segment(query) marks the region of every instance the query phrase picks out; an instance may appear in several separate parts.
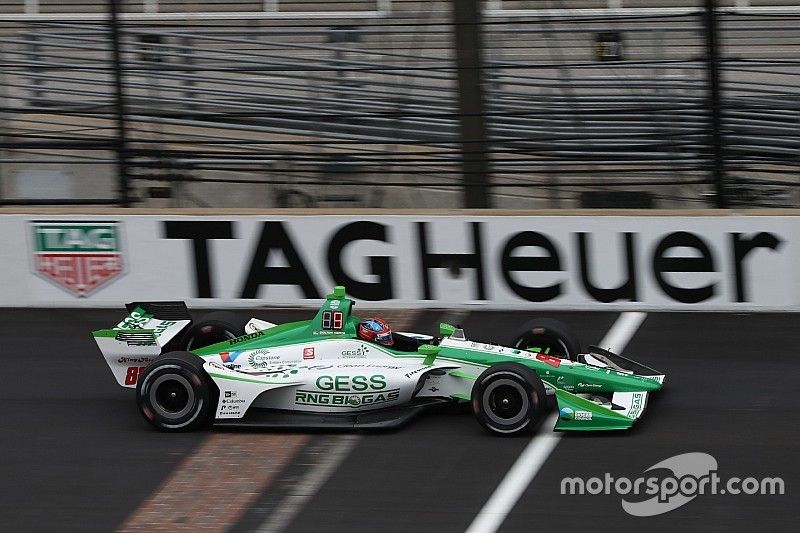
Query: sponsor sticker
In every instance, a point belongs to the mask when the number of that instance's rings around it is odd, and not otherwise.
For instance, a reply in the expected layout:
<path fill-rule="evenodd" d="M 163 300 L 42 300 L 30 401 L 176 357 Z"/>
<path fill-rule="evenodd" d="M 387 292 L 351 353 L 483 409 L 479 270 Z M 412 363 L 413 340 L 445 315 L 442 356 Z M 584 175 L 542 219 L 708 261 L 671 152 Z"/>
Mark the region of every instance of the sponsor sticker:
<path fill-rule="evenodd" d="M 400 389 L 392 389 L 379 392 L 349 393 L 324 392 L 300 390 L 296 391 L 295 396 L 295 403 L 298 405 L 309 405 L 327 407 L 350 407 L 354 408 L 366 405 L 372 405 L 393 402 L 399 400 L 400 396 Z"/>
<path fill-rule="evenodd" d="M 133 311 L 119 323 L 115 327 L 115 329 L 122 330 L 126 330 L 143 329 L 145 325 L 149 322 L 152 316 L 139 307 L 138 307 Z"/>
<path fill-rule="evenodd" d="M 125 381 L 125 385 L 136 385 L 141 374 L 146 367 L 144 366 L 132 366 L 127 368 L 126 372 Z"/>
<path fill-rule="evenodd" d="M 304 360 L 308 360 L 315 359 L 315 348 L 313 347 L 307 347 L 303 349 L 303 358 Z"/>
<path fill-rule="evenodd" d="M 119 357 L 117 362 L 121 364 L 133 364 L 131 363 L 148 364 L 155 358 L 151 357 Z"/>
<path fill-rule="evenodd" d="M 535 357 L 538 360 L 553 367 L 558 368 L 561 363 L 561 359 L 553 356 L 541 353 L 537 353 Z"/>
<path fill-rule="evenodd" d="M 121 222 L 41 221 L 30 222 L 32 237 L 32 266 L 35 274 L 77 297 L 86 297 L 123 274 L 125 266 L 121 243 Z"/>
<path fill-rule="evenodd" d="M 154 334 L 157 338 L 161 336 L 164 332 L 177 323 L 176 321 L 164 321 L 160 324 L 154 328 Z"/>
<path fill-rule="evenodd" d="M 259 350 L 255 350 L 248 355 L 248 364 L 253 368 L 265 368 L 280 360 L 280 356 L 270 353 L 268 350 L 263 349 Z"/>
<path fill-rule="evenodd" d="M 349 350 L 343 350 L 341 353 L 342 358 L 366 358 L 369 352 L 369 348 L 365 346 L 359 346 L 355 349 Z"/>
<path fill-rule="evenodd" d="M 240 356 L 243 352 L 220 352 L 219 357 L 225 367 L 229 370 L 238 370 L 242 368 L 242 365 L 235 364 L 236 358 Z"/>
<path fill-rule="evenodd" d="M 220 356 L 222 363 L 233 363 L 237 359 L 241 352 L 233 351 L 235 352 L 220 352 L 219 356 Z"/>
<path fill-rule="evenodd" d="M 627 415 L 632 418 L 638 418 L 644 406 L 643 403 L 644 393 L 635 393 L 632 397 L 631 407 Z"/>
<path fill-rule="evenodd" d="M 221 401 L 221 402 L 229 407 L 226 408 L 231 409 L 238 409 L 238 407 L 231 407 L 234 406 L 232 405 L 245 403 L 245 400 L 236 398 L 227 397 Z"/>
<path fill-rule="evenodd" d="M 263 331 L 257 331 L 257 332 L 238 337 L 229 341 L 229 346 L 233 346 L 233 345 L 248 341 L 265 335 Z"/>
<path fill-rule="evenodd" d="M 431 367 L 424 366 L 419 368 L 418 368 L 409 372 L 405 373 L 405 377 L 409 378 L 412 376 L 425 370 L 429 370 L 430 368 Z"/>
<path fill-rule="evenodd" d="M 319 376 L 316 380 L 316 387 L 320 390 L 326 391 L 349 392 L 361 392 L 369 390 L 382 390 L 387 388 L 387 381 L 385 376 L 381 374 L 370 375 L 372 376 L 360 375 L 351 376 L 349 375 L 325 375 Z"/>

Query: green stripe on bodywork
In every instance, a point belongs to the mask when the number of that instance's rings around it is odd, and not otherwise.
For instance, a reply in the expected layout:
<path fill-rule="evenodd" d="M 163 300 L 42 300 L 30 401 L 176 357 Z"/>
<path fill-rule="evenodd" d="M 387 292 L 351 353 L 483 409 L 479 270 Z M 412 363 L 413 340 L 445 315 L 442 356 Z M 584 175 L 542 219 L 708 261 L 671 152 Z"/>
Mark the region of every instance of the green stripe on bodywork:
<path fill-rule="evenodd" d="M 478 376 L 465 372 L 459 370 L 456 370 L 449 372 L 449 375 L 454 377 L 467 379 L 472 380 L 477 380 Z"/>
<path fill-rule="evenodd" d="M 300 385 L 300 382 L 286 382 L 282 381 L 278 382 L 266 381 L 240 377 L 236 376 L 231 376 L 208 372 L 210 376 L 222 379 L 238 381 L 260 384 L 266 384 L 289 385 Z"/>
<path fill-rule="evenodd" d="M 312 342 L 320 339 L 313 339 L 305 338 L 298 340 L 293 339 L 287 341 L 286 338 L 305 330 L 310 322 L 308 320 L 281 324 L 260 331 L 261 335 L 249 334 L 254 336 L 249 340 L 243 341 L 237 341 L 247 335 L 193 350 L 192 353 L 200 356 L 213 355 L 230 350 L 243 351 L 259 348 L 267 348 L 277 346 L 287 346 L 294 343 L 299 344 Z"/>
<path fill-rule="evenodd" d="M 460 400 L 469 401 L 471 399 L 468 395 L 460 393 L 456 393 L 450 395 L 451 398 Z"/>
<path fill-rule="evenodd" d="M 137 329 L 131 330 L 109 329 L 102 329 L 100 330 L 96 330 L 92 332 L 93 337 L 98 338 L 116 338 L 117 335 L 121 333 L 129 334 L 132 333 L 151 333 L 155 334 L 155 330 L 151 329 Z"/>
<path fill-rule="evenodd" d="M 96 330 L 92 332 L 93 337 L 98 338 L 114 338 L 119 330 L 109 329 L 99 329 L 101 330 Z"/>
<path fill-rule="evenodd" d="M 559 384 L 559 388 L 573 392 L 605 393 L 618 392 L 650 392 L 660 389 L 661 385 L 654 380 L 609 369 L 603 369 L 582 364 L 569 364 L 558 359 L 539 359 L 535 357 L 516 357 L 504 353 L 483 351 L 464 347 L 443 346 L 438 356 L 438 360 L 453 360 L 459 363 L 487 367 L 502 363 L 517 363 L 532 369 L 542 380 Z"/>

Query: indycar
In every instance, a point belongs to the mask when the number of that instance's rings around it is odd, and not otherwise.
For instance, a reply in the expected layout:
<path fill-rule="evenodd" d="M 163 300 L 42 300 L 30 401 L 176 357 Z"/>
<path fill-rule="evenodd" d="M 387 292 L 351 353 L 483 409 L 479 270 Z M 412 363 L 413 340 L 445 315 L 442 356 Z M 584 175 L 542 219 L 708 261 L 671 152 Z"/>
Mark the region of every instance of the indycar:
<path fill-rule="evenodd" d="M 440 323 L 438 337 L 416 333 L 393 333 L 394 344 L 387 346 L 360 339 L 356 332 L 360 319 L 351 314 L 355 305 L 342 286 L 336 286 L 311 320 L 277 324 L 254 318 L 245 320 L 227 312 L 214 313 L 194 323 L 184 302 L 143 302 L 128 304 L 128 315 L 113 328 L 94 331 L 92 335 L 119 385 L 135 389 L 138 408 L 148 422 L 162 431 L 188 431 L 211 426 L 243 426 L 290 429 L 374 429 L 398 427 L 426 408 L 444 404 L 469 404 L 479 424 L 492 434 L 507 436 L 534 432 L 554 407 L 558 414 L 554 429 L 576 431 L 628 429 L 642 416 L 650 394 L 662 388 L 665 374 L 594 345 L 584 354 L 573 334 L 560 322 L 544 318 L 525 325 L 508 347 L 469 339 L 462 327 Z"/>

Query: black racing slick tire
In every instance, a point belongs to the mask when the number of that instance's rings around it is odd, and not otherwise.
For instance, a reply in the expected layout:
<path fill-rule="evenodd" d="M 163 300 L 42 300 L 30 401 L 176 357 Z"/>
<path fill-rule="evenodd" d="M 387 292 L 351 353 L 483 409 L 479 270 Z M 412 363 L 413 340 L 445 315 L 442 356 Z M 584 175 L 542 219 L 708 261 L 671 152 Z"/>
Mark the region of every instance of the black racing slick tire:
<path fill-rule="evenodd" d="M 474 415 L 481 426 L 490 433 L 503 436 L 512 436 L 533 433 L 541 424 L 548 410 L 545 387 L 535 372 L 519 363 L 505 363 L 490 367 L 481 374 L 476 381 L 471 394 L 471 404 Z"/>
<path fill-rule="evenodd" d="M 235 338 L 245 334 L 245 326 L 249 319 L 227 311 L 211 312 L 204 316 L 187 330 L 183 342 L 183 348 L 188 351 L 200 348 Z"/>
<path fill-rule="evenodd" d="M 533 320 L 527 323 L 519 330 L 510 343 L 511 347 L 527 350 L 532 349 L 557 358 L 576 361 L 581 348 L 577 337 L 566 324 L 558 320 L 547 318 Z"/>
<path fill-rule="evenodd" d="M 203 360 L 196 355 L 186 352 L 169 352 L 157 358 L 145 368 L 138 380 L 136 391 L 137 404 L 141 413 L 147 421 L 159 430 L 173 432 L 186 432 L 195 430 L 208 425 L 212 420 L 218 396 L 217 387 L 206 373 L 202 366 Z"/>

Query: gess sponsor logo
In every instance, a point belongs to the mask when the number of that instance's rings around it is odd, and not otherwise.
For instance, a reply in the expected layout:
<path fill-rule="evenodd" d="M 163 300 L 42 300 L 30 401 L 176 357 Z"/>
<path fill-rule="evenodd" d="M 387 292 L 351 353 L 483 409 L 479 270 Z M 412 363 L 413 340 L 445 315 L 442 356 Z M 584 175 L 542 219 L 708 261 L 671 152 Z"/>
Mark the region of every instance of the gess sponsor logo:
<path fill-rule="evenodd" d="M 360 375 L 351 376 L 345 375 L 330 376 L 326 375 L 319 376 L 316 381 L 316 387 L 323 391 L 352 391 L 359 392 L 369 390 L 381 390 L 385 389 L 387 385 L 385 376 L 380 374 L 370 376 Z"/>
<path fill-rule="evenodd" d="M 368 353 L 370 352 L 369 348 L 365 346 L 359 346 L 355 349 L 351 350 L 342 350 L 341 354 L 343 358 L 366 358 Z"/>

